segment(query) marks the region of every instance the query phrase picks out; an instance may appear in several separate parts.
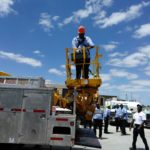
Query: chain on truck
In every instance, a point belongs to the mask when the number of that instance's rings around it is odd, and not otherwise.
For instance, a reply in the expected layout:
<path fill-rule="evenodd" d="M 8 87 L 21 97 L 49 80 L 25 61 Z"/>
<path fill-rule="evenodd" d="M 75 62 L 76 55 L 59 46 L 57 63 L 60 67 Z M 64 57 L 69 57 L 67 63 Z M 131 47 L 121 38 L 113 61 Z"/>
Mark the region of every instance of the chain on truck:
<path fill-rule="evenodd" d="M 96 100 L 97 98 L 98 89 L 102 82 L 99 73 L 100 66 L 99 59 L 101 56 L 98 52 L 98 47 L 95 47 L 95 54 L 92 49 L 93 57 L 93 61 L 92 58 L 90 63 L 91 71 L 91 75 L 89 79 L 75 79 L 74 76 L 75 73 L 73 67 L 75 64 L 76 57 L 75 53 L 75 49 L 66 48 L 66 79 L 65 83 L 67 88 L 67 92 L 63 96 L 59 93 L 57 89 L 53 87 L 46 87 L 45 84 L 44 79 L 40 78 L 30 78 L 32 77 L 20 78 L 12 77 L 11 75 L 1 76 L 0 79 L 0 135 L 1 133 L 0 143 L 15 144 L 28 144 L 39 145 L 60 146 L 66 146 L 72 148 L 76 141 L 76 132 L 79 127 L 77 123 L 79 117 L 83 117 L 86 113 L 90 114 L 90 104 Z M 85 52 L 86 48 L 83 48 L 83 60 L 82 65 L 86 64 L 85 60 L 86 58 Z M 93 145 L 93 143 L 91 139 L 88 143 L 89 145 L 90 141 Z"/>

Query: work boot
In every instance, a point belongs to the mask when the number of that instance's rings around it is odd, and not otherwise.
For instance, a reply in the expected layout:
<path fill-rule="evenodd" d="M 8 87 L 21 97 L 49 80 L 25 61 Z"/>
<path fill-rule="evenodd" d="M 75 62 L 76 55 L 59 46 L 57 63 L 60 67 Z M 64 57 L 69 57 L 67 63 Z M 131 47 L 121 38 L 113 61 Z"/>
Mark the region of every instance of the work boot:
<path fill-rule="evenodd" d="M 133 143 L 132 146 L 131 150 L 137 150 L 136 147 L 135 143 L 134 145 Z"/>
<path fill-rule="evenodd" d="M 145 150 L 149 150 L 149 147 L 146 147 Z"/>
<path fill-rule="evenodd" d="M 132 147 L 131 150 L 137 150 L 136 147 Z"/>
<path fill-rule="evenodd" d="M 131 150 L 137 150 L 137 149 L 132 147 Z"/>

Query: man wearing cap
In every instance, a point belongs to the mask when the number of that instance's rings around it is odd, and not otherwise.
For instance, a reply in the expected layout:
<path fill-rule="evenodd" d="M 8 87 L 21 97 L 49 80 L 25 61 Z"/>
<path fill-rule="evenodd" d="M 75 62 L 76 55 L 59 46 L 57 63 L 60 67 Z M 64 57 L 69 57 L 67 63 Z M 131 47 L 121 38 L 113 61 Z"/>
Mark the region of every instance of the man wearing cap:
<path fill-rule="evenodd" d="M 146 115 L 142 112 L 142 105 L 138 104 L 137 107 L 137 111 L 133 116 L 133 120 L 131 124 L 130 129 L 131 131 L 131 127 L 132 127 L 134 123 L 133 135 L 132 150 L 136 150 L 136 143 L 138 135 L 139 133 L 145 146 L 145 150 L 149 150 L 149 149 L 146 138 L 145 137 L 144 127 L 144 123 L 146 119 Z"/>
<path fill-rule="evenodd" d="M 94 45 L 90 37 L 86 36 L 85 35 L 85 27 L 83 26 L 79 26 L 78 31 L 78 36 L 73 38 L 72 43 L 73 48 L 77 49 L 76 50 L 76 61 L 75 59 L 76 67 L 76 79 L 80 79 L 81 77 L 81 71 L 83 68 L 83 73 L 82 77 L 86 79 L 88 79 L 89 78 L 88 73 L 89 73 L 90 57 L 90 53 L 89 49 L 93 48 L 94 46 Z M 86 52 L 85 52 L 86 54 L 85 63 L 83 66 L 82 62 L 83 64 L 83 47 L 85 47 Z M 79 59 L 77 58 L 77 54 L 79 56 L 80 54 L 81 58 Z"/>

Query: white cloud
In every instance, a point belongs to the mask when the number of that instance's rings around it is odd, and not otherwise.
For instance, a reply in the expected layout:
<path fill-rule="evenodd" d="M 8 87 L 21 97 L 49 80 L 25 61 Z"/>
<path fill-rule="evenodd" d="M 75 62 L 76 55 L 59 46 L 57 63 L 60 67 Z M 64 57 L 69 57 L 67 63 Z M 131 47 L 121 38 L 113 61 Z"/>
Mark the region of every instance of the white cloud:
<path fill-rule="evenodd" d="M 34 53 L 36 54 L 40 54 L 40 51 L 39 50 L 35 50 Z"/>
<path fill-rule="evenodd" d="M 113 57 L 111 58 L 116 57 L 122 57 L 127 56 L 128 52 L 121 53 L 117 52 L 115 52 L 110 54 L 109 53 L 109 57 Z"/>
<path fill-rule="evenodd" d="M 150 87 L 150 80 L 146 80 L 142 79 L 144 80 L 134 80 L 130 82 L 134 85 L 146 87 Z"/>
<path fill-rule="evenodd" d="M 59 70 L 55 68 L 51 68 L 47 71 L 51 74 L 52 74 L 60 76 L 64 76 L 64 72 L 62 72 Z"/>
<path fill-rule="evenodd" d="M 110 86 L 110 84 L 108 83 L 102 83 L 101 88 L 109 88 Z M 101 89 L 100 88 L 100 90 L 101 90 Z"/>
<path fill-rule="evenodd" d="M 103 0 L 102 3 L 104 6 L 111 6 L 113 3 L 113 1 L 111 0 Z"/>
<path fill-rule="evenodd" d="M 52 16 L 45 12 L 44 12 L 40 14 L 39 25 L 41 25 L 45 32 L 49 32 L 50 30 L 54 28 L 54 24 L 59 18 L 59 16 L 53 16 L 52 18 Z"/>
<path fill-rule="evenodd" d="M 59 23 L 59 26 L 63 26 L 68 24 L 72 22 L 76 22 L 76 23 L 80 21 L 82 19 L 84 19 L 87 18 L 91 13 L 92 15 L 92 11 L 93 12 L 91 7 L 86 7 L 88 8 L 78 10 L 74 12 L 73 11 L 73 15 L 68 17 L 64 19 L 62 23 Z"/>
<path fill-rule="evenodd" d="M 44 57 L 44 53 L 43 55 L 42 52 L 40 50 L 36 50 L 32 52 L 35 54 L 36 54 L 41 57 Z"/>
<path fill-rule="evenodd" d="M 88 7 L 85 9 L 81 9 L 73 13 L 75 17 L 74 16 L 75 20 L 79 21 L 77 20 L 82 19 L 89 17 L 88 16 L 93 13 L 92 7 Z"/>
<path fill-rule="evenodd" d="M 109 60 L 108 64 L 113 66 L 122 67 L 135 67 L 144 65 L 148 64 L 150 56 L 150 45 L 145 45 L 147 46 L 139 47 L 137 51 L 138 52 L 136 52 L 125 57 L 121 59 L 122 58 L 113 58 Z"/>
<path fill-rule="evenodd" d="M 128 26 L 125 28 L 126 29 L 124 30 L 129 32 L 133 30 L 133 28 L 129 26 Z"/>
<path fill-rule="evenodd" d="M 124 11 L 116 12 L 112 13 L 111 16 L 98 19 L 96 20 L 95 18 L 95 24 L 99 26 L 101 28 L 105 28 L 115 25 L 119 24 L 119 23 L 132 20 L 140 16 L 141 16 L 142 12 L 142 9 L 147 6 L 150 5 L 150 2 L 144 2 L 140 3 L 141 4 L 131 6 L 128 10 L 123 12 Z"/>
<path fill-rule="evenodd" d="M 112 5 L 113 1 L 114 0 L 86 0 L 85 3 L 85 5 L 83 9 L 79 9 L 79 10 L 73 12 L 72 15 L 66 18 L 60 23 L 59 22 L 59 26 L 63 26 L 68 24 L 72 22 L 79 23 L 80 21 L 80 20 L 88 18 L 89 16 L 94 14 L 96 15 L 95 18 L 98 19 L 101 17 L 99 16 L 104 17 L 105 15 L 105 11 L 101 9 L 104 7 L 108 7 Z M 97 15 L 98 14 L 100 15 Z"/>
<path fill-rule="evenodd" d="M 144 24 L 139 27 L 140 28 L 136 30 L 133 36 L 135 38 L 139 38 L 137 39 L 142 38 L 148 36 L 150 36 L 150 23 L 146 23 L 148 24 Z"/>
<path fill-rule="evenodd" d="M 86 2 L 85 7 L 92 6 L 94 10 L 95 9 L 97 12 L 99 10 L 99 6 L 107 6 L 108 7 L 112 5 L 113 1 L 114 0 L 86 0 Z"/>
<path fill-rule="evenodd" d="M 124 32 L 129 32 L 134 31 L 132 30 L 136 27 L 126 26 L 122 31 L 122 29 L 117 32 L 118 34 L 122 34 Z"/>
<path fill-rule="evenodd" d="M 111 51 L 113 50 L 117 47 L 117 43 L 111 42 L 113 43 L 110 42 L 109 44 L 105 44 L 101 46 L 107 51 Z"/>
<path fill-rule="evenodd" d="M 147 63 L 148 60 L 147 59 L 145 55 L 141 53 L 134 53 L 128 56 L 123 59 L 116 58 L 112 59 L 107 63 L 110 65 L 120 67 L 135 67 L 140 66 Z"/>
<path fill-rule="evenodd" d="M 150 65 L 146 67 L 144 69 L 146 75 L 150 76 Z"/>
<path fill-rule="evenodd" d="M 61 68 L 65 69 L 66 67 L 67 66 L 63 64 L 62 66 L 61 64 Z"/>
<path fill-rule="evenodd" d="M 131 83 L 127 84 L 123 84 L 118 86 L 118 88 L 116 87 L 119 91 L 126 92 L 131 92 L 129 93 L 134 92 L 138 94 L 140 92 L 149 92 L 150 90 L 150 89 L 145 88 L 144 86 L 136 85 L 135 85 Z"/>
<path fill-rule="evenodd" d="M 71 65 L 71 70 L 75 70 L 75 66 Z M 66 65 L 61 65 L 61 68 L 66 69 Z"/>
<path fill-rule="evenodd" d="M 51 22 L 51 16 L 47 13 L 41 13 L 39 21 L 39 24 L 43 27 L 44 31 L 51 31 L 49 30 L 53 28 L 52 20 Z"/>
<path fill-rule="evenodd" d="M 16 0 L 0 0 L 0 17 L 3 17 L 11 13 L 15 13 L 17 12 L 13 9 L 12 8 L 13 4 L 14 6 L 14 1 Z"/>
<path fill-rule="evenodd" d="M 138 50 L 140 51 L 138 52 L 142 52 L 141 53 L 146 55 L 146 57 L 150 58 L 150 45 L 146 45 L 147 46 L 140 47 Z"/>
<path fill-rule="evenodd" d="M 61 27 L 70 23 L 73 21 L 73 16 L 71 16 L 69 17 L 64 19 L 63 21 L 64 22 L 57 24 Z"/>
<path fill-rule="evenodd" d="M 53 15 L 52 20 L 56 21 L 61 17 L 58 16 L 54 16 Z"/>
<path fill-rule="evenodd" d="M 130 73 L 124 70 L 118 69 L 112 69 L 110 70 L 111 76 L 116 77 L 126 78 L 130 80 L 133 79 L 137 79 L 138 77 L 138 75 L 136 74 Z"/>
<path fill-rule="evenodd" d="M 148 98 L 149 100 L 150 98 L 149 94 L 150 92 L 150 88 L 148 87 L 137 85 L 135 85 L 131 83 L 121 84 L 113 83 L 113 85 L 109 84 L 110 83 L 105 83 L 104 87 L 103 84 L 99 90 L 100 94 L 102 94 L 102 93 L 106 95 L 114 95 L 119 97 L 120 98 L 128 100 L 136 100 L 144 104 L 149 104 Z"/>
<path fill-rule="evenodd" d="M 102 80 L 102 82 L 105 82 L 111 80 L 111 78 L 110 74 L 100 74 L 100 76 Z"/>
<path fill-rule="evenodd" d="M 145 54 L 137 52 L 138 53 L 134 53 L 128 56 L 123 60 L 123 64 L 124 64 L 130 67 L 137 67 L 135 66 L 146 64 L 148 60 Z"/>
<path fill-rule="evenodd" d="M 25 57 L 19 54 L 16 54 L 8 52 L 0 51 L 0 57 L 3 58 L 9 59 L 15 61 L 19 63 L 22 63 L 27 64 L 34 67 L 41 67 L 42 65 L 42 63 L 38 60 L 31 58 Z"/>

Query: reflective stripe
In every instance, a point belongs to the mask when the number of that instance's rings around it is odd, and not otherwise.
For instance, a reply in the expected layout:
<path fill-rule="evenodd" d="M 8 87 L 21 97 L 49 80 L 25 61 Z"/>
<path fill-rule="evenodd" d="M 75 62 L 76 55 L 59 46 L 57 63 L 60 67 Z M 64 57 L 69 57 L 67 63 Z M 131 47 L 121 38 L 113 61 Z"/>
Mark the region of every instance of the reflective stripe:
<path fill-rule="evenodd" d="M 28 112 L 41 113 L 46 113 L 46 110 L 40 109 L 36 109 L 32 110 L 20 108 L 10 108 L 12 109 L 8 108 L 0 108 L 0 111 L 9 112 Z"/>
<path fill-rule="evenodd" d="M 68 121 L 68 119 L 66 118 L 56 118 L 56 121 Z"/>
<path fill-rule="evenodd" d="M 14 108 L 12 108 L 11 111 L 16 112 L 26 112 L 26 109 Z"/>
<path fill-rule="evenodd" d="M 37 109 L 33 110 L 33 112 L 38 113 L 45 113 L 47 111 L 43 110 L 40 110 Z"/>
<path fill-rule="evenodd" d="M 50 138 L 50 140 L 63 140 L 63 138 L 57 137 L 54 137 Z"/>

